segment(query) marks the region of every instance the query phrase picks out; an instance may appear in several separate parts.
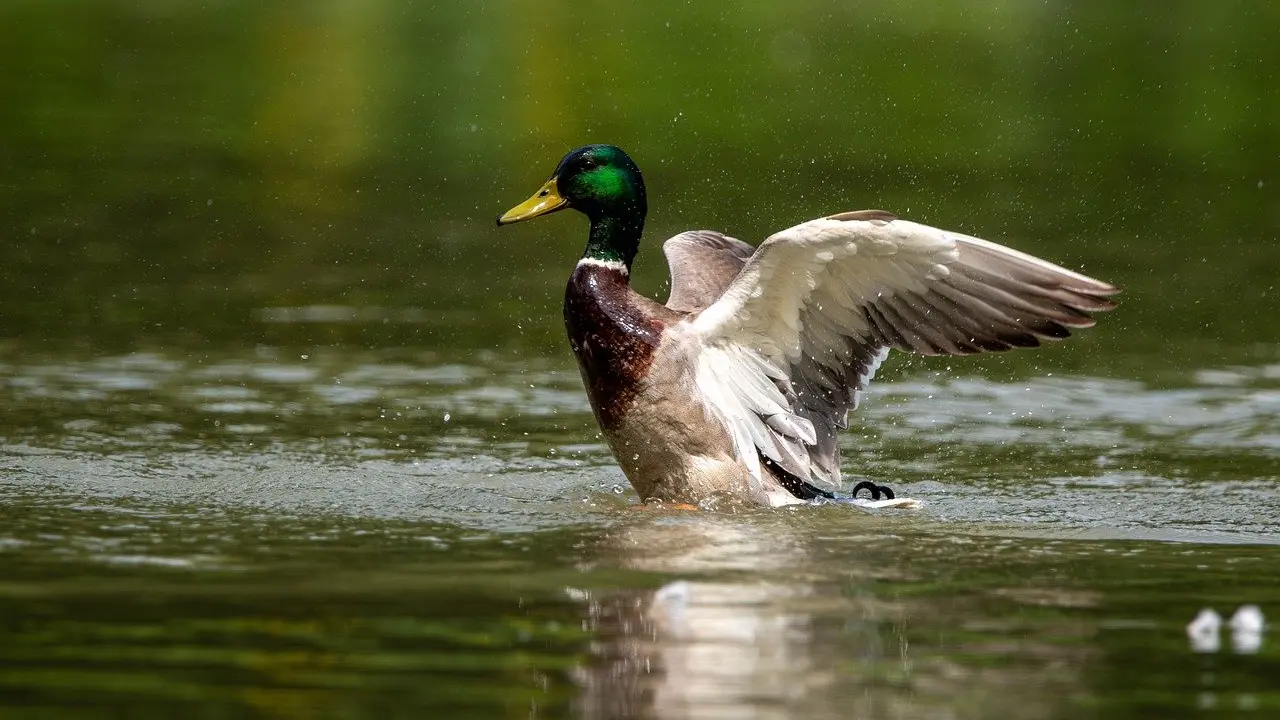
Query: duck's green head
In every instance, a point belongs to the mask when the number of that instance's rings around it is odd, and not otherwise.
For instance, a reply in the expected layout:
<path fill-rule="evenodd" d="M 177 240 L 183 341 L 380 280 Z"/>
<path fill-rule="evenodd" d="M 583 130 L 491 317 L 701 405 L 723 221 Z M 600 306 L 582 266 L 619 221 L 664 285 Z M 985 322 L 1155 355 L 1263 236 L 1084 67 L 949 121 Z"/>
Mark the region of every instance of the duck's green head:
<path fill-rule="evenodd" d="M 628 219 L 638 216 L 642 219 L 647 210 L 645 189 L 640 170 L 624 151 L 612 145 L 588 145 L 569 152 L 560 162 L 549 180 L 530 198 L 498 218 L 499 226 L 530 219 L 566 208 L 573 208 L 585 214 L 594 222 L 609 217 Z"/>

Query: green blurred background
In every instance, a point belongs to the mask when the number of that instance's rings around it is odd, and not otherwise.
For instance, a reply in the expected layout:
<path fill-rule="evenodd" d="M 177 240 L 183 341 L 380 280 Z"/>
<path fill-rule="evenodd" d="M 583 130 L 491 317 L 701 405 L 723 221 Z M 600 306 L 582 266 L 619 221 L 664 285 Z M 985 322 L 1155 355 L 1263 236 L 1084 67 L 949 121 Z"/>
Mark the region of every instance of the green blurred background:
<path fill-rule="evenodd" d="M 567 148 L 590 142 L 618 143 L 638 160 L 650 187 L 649 241 L 639 260 L 638 286 L 660 295 L 667 276 L 657 241 L 688 227 L 716 228 L 755 243 L 779 229 L 820 214 L 871 207 L 1013 245 L 1126 287 L 1125 304 L 1096 331 L 1108 350 L 1088 359 L 1094 371 L 1124 374 L 1272 359 L 1275 355 L 1278 200 L 1280 4 L 1254 2 L 834 2 L 408 3 L 391 0 L 246 2 L 9 0 L 0 9 L 0 205 L 0 336 L 19 351 L 119 352 L 158 346 L 191 350 L 271 344 L 419 345 L 565 356 L 558 310 L 564 279 L 584 240 L 585 223 L 568 215 L 498 232 L 491 219 L 538 187 Z"/>
<path fill-rule="evenodd" d="M 1182 628 L 1201 607 L 1280 606 L 1275 566 L 1280 276 L 1280 3 L 1254 0 L 1110 1 L 436 2 L 379 0 L 3 0 L 0 20 L 0 618 L 0 716 L 328 717 L 585 715 L 653 715 L 686 688 L 707 693 L 687 714 L 894 717 L 1188 717 L 1202 711 L 1280 713 L 1276 635 L 1257 653 L 1192 654 Z M 649 184 L 651 221 L 634 277 L 643 291 L 665 296 L 660 240 L 688 228 L 714 228 L 756 244 L 776 230 L 829 213 L 873 207 L 1011 245 L 1126 288 L 1119 309 L 1054 349 L 959 360 L 895 358 L 846 439 L 845 479 L 872 477 L 927 501 L 920 514 L 853 518 L 835 508 L 679 518 L 641 513 L 595 427 L 560 325 L 563 285 L 585 242 L 586 222 L 570 213 L 499 230 L 493 218 L 537 189 L 566 150 L 592 141 L 619 144 L 637 160 Z M 711 636 L 662 635 L 641 610 L 675 579 L 695 585 L 690 624 Z"/>

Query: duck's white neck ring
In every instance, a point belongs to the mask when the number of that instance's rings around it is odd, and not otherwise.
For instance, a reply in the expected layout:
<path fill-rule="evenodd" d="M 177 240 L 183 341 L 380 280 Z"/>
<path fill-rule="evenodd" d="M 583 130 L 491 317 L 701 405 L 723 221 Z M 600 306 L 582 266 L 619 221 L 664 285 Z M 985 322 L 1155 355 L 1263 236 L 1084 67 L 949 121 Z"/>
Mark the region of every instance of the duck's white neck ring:
<path fill-rule="evenodd" d="M 609 269 L 617 272 L 624 276 L 629 276 L 629 270 L 627 266 L 624 262 L 617 260 L 605 260 L 589 257 L 584 257 L 578 261 L 578 267 L 585 266 L 594 266 Z"/>

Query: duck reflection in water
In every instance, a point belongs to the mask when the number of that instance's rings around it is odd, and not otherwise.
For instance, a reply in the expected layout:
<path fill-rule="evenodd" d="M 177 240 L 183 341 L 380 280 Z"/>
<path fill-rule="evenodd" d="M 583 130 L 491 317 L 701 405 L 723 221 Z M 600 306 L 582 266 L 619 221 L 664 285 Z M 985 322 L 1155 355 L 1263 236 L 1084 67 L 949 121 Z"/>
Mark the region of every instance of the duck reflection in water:
<path fill-rule="evenodd" d="M 891 543 L 875 543 L 870 537 L 884 529 L 859 528 L 868 538 L 863 561 L 849 560 L 848 572 L 834 574 L 816 566 L 812 558 L 824 555 L 815 537 L 777 520 L 755 516 L 711 517 L 701 514 L 638 523 L 616 531 L 601 549 L 609 564 L 672 577 L 656 590 L 602 593 L 571 588 L 567 592 L 586 603 L 587 624 L 596 637 L 591 660 L 575 672 L 581 690 L 574 709 L 582 717 L 891 717 L 947 714 L 966 706 L 986 717 L 1003 712 L 1019 717 L 1049 716 L 1061 698 L 1078 691 L 1081 648 L 1034 641 L 996 652 L 1006 659 L 1027 660 L 1000 667 L 963 661 L 967 646 L 944 647 L 942 636 L 971 618 L 973 609 L 957 609 L 956 598 L 906 599 L 898 594 L 905 576 Z M 984 646 L 972 654 L 976 658 L 992 651 Z M 846 540 L 829 548 L 854 546 Z"/>

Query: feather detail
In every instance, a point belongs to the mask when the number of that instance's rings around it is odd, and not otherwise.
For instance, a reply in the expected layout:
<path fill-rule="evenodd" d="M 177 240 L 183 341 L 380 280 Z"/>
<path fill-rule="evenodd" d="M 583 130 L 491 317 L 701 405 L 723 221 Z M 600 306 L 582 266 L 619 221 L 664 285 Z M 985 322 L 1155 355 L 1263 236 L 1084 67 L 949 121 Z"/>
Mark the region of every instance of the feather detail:
<path fill-rule="evenodd" d="M 686 323 L 701 348 L 695 380 L 713 414 L 729 428 L 738 456 L 760 481 L 757 451 L 801 479 L 834 490 L 840 481 L 837 437 L 890 348 L 929 355 L 959 355 L 1034 346 L 1070 335 L 1070 329 L 1092 326 L 1090 313 L 1112 309 L 1117 288 L 998 244 L 894 218 L 880 211 L 860 211 L 811 221 L 777 233 L 765 241 L 712 303 Z M 803 461 L 795 455 L 797 443 L 808 453 Z"/>
<path fill-rule="evenodd" d="M 671 291 L 666 305 L 671 309 L 682 312 L 699 312 L 719 298 L 754 252 L 755 248 L 738 240 L 713 231 L 699 230 L 681 233 L 667 240 L 663 245 L 663 252 L 667 259 L 671 275 Z"/>

